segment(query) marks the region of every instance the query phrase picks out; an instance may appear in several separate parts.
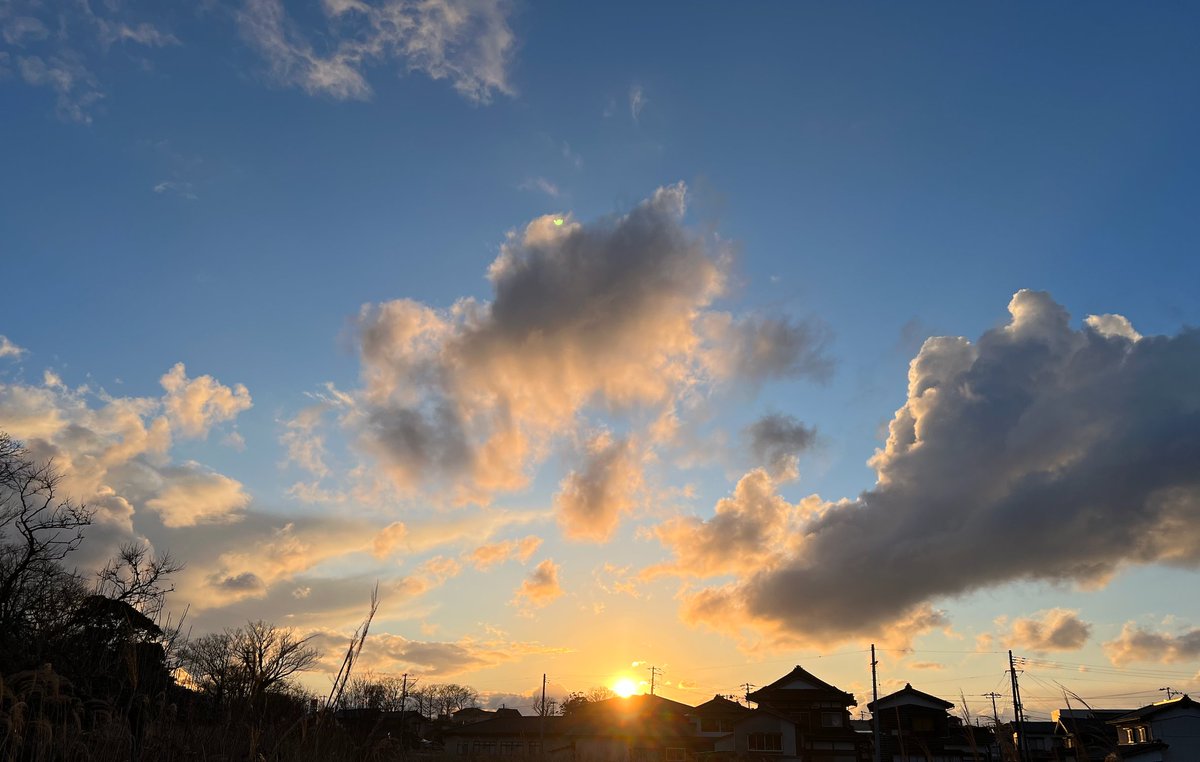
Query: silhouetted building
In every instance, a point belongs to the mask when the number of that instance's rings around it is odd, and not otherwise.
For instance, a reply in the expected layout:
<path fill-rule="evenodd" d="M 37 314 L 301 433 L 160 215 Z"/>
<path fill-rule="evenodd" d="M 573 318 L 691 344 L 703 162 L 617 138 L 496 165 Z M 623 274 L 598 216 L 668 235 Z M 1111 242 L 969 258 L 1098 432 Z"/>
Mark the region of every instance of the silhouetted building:
<path fill-rule="evenodd" d="M 789 722 L 794 740 L 794 755 L 807 762 L 867 762 L 871 757 L 870 745 L 852 729 L 849 707 L 857 705 L 853 695 L 821 680 L 797 665 L 792 671 L 771 684 L 749 694 L 747 698 L 756 703 L 765 716 L 745 718 L 737 727 L 738 734 L 745 731 L 754 723 L 761 724 L 764 729 L 746 733 L 748 751 L 787 757 Z"/>
<path fill-rule="evenodd" d="M 908 683 L 904 688 L 868 704 L 868 708 L 880 724 L 880 758 L 882 762 L 962 762 L 964 757 L 960 747 L 964 733 L 962 723 L 947 712 L 954 707 L 953 703 L 915 689 Z"/>
<path fill-rule="evenodd" d="M 1109 721 L 1118 731 L 1118 749 L 1121 759 L 1127 762 L 1194 762 L 1200 759 L 1200 705 L 1186 695 L 1155 703 Z"/>
<path fill-rule="evenodd" d="M 1109 722 L 1129 714 L 1134 710 L 1126 709 L 1092 709 L 1086 708 L 1059 709 L 1052 712 L 1052 719 L 1056 724 L 1056 735 L 1060 737 L 1064 759 L 1081 762 L 1103 762 L 1109 754 L 1118 752 L 1118 737 L 1117 728 Z"/>

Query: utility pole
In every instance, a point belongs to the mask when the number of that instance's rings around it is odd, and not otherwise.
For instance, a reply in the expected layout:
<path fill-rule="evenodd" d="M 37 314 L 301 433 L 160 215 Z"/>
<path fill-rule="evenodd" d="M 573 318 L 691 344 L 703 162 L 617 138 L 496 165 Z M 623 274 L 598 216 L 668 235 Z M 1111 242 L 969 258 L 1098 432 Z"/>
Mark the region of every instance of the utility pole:
<path fill-rule="evenodd" d="M 996 703 L 996 699 L 1002 695 L 995 692 L 991 692 L 987 694 L 983 694 L 983 697 L 990 698 L 993 708 L 993 715 L 996 728 L 999 726 L 998 712 Z"/>
<path fill-rule="evenodd" d="M 651 686 L 650 695 L 655 695 L 655 680 L 657 675 L 662 673 L 662 670 L 654 666 L 650 666 L 649 670 L 651 674 Z"/>
<path fill-rule="evenodd" d="M 871 643 L 871 663 L 872 679 L 873 701 L 874 707 L 872 711 L 873 738 L 874 754 L 874 762 L 880 762 L 882 753 L 881 744 L 881 733 L 878 706 L 877 661 L 876 656 L 875 645 Z"/>
<path fill-rule="evenodd" d="M 748 708 L 750 703 L 749 694 L 751 689 L 757 687 L 757 686 L 748 682 L 741 685 L 744 691 L 745 701 Z"/>
<path fill-rule="evenodd" d="M 1014 715 L 1014 719 L 1016 727 L 1018 757 L 1023 762 L 1028 762 L 1027 758 L 1024 728 L 1023 708 L 1020 699 L 1018 680 L 1013 653 L 1008 650 Z"/>
<path fill-rule="evenodd" d="M 545 672 L 543 674 L 541 697 L 539 728 L 539 758 L 544 759 L 545 754 L 544 747 L 544 733 L 546 709 L 546 684 L 547 680 Z"/>
<path fill-rule="evenodd" d="M 1167 696 L 1168 701 L 1173 699 L 1174 695 L 1177 695 L 1181 692 L 1175 691 L 1172 687 L 1169 686 L 1158 689 L 1161 692 L 1165 692 Z"/>
<path fill-rule="evenodd" d="M 407 693 L 407 673 L 403 673 L 400 721 L 401 735 L 400 739 L 401 747 L 401 754 L 403 759 L 407 759 L 407 750 L 405 736 L 405 730 L 407 722 L 406 715 Z"/>

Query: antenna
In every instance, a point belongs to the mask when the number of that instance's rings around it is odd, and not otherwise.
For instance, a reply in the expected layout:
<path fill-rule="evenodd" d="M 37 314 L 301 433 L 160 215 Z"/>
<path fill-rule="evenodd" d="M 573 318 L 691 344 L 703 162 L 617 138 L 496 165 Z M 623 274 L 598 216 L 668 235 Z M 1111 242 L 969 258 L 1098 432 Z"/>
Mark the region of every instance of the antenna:
<path fill-rule="evenodd" d="M 1175 695 L 1179 695 L 1182 693 L 1174 690 L 1172 687 L 1168 686 L 1157 689 L 1161 692 L 1165 692 L 1167 695 L 1167 700 L 1172 700 Z"/>

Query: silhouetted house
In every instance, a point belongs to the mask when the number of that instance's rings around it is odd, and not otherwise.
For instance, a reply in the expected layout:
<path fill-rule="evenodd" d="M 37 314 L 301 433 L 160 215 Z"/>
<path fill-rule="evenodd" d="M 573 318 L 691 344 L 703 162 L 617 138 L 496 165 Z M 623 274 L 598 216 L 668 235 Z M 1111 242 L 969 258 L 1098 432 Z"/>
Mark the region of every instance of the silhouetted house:
<path fill-rule="evenodd" d="M 756 703 L 766 716 L 755 718 L 756 722 L 774 728 L 748 732 L 750 717 L 740 722 L 734 733 L 746 733 L 748 751 L 786 757 L 787 729 L 776 724 L 780 718 L 792 723 L 795 742 L 795 756 L 805 762 L 866 762 L 871 756 L 870 745 L 852 729 L 848 707 L 857 705 L 854 696 L 816 677 L 797 665 L 794 670 L 769 685 L 749 694 L 747 698 Z"/>
<path fill-rule="evenodd" d="M 688 715 L 695 727 L 695 732 L 701 737 L 718 737 L 732 732 L 736 724 L 753 710 L 723 696 L 717 695 L 710 700 L 695 707 Z"/>
<path fill-rule="evenodd" d="M 393 711 L 365 708 L 337 710 L 335 716 L 341 725 L 350 733 L 358 739 L 390 739 L 410 749 L 420 748 L 422 744 L 430 735 L 432 724 L 431 720 L 414 710 Z"/>
<path fill-rule="evenodd" d="M 477 707 L 466 707 L 450 714 L 449 719 L 450 723 L 456 725 L 469 724 L 489 720 L 495 717 L 497 711 L 487 710 Z M 519 711 L 515 710 L 510 710 L 519 716 Z"/>
<path fill-rule="evenodd" d="M 1200 705 L 1185 694 L 1176 698 L 1155 703 L 1109 721 L 1118 730 L 1118 753 L 1124 762 L 1194 762 L 1200 759 Z"/>
<path fill-rule="evenodd" d="M 769 708 L 760 707 L 744 717 L 735 725 L 733 732 L 714 741 L 714 751 L 719 759 L 752 760 L 770 758 L 785 760 L 798 760 L 803 758 L 800 754 L 800 738 L 795 720 L 788 716 Z"/>
<path fill-rule="evenodd" d="M 550 760 L 571 760 L 573 755 L 572 743 L 566 733 L 567 718 L 559 716 L 524 716 L 514 709 L 500 709 L 480 721 L 463 723 L 444 730 L 444 749 L 447 756 L 467 758 L 484 758 L 501 757 L 537 759 L 543 757 Z"/>
<path fill-rule="evenodd" d="M 1051 716 L 1056 725 L 1056 735 L 1060 737 L 1064 759 L 1082 762 L 1103 762 L 1108 755 L 1118 751 L 1118 738 L 1117 727 L 1109 722 L 1124 716 L 1134 711 L 1129 709 L 1100 709 L 1080 708 L 1054 710 Z"/>
<path fill-rule="evenodd" d="M 880 724 L 880 759 L 885 762 L 960 762 L 964 759 L 957 742 L 962 740 L 962 724 L 947 713 L 954 707 L 953 703 L 915 689 L 908 683 L 904 688 L 868 704 L 868 708 Z"/>
<path fill-rule="evenodd" d="M 1029 762 L 1056 762 L 1064 757 L 1064 738 L 1056 732 L 1057 723 L 1050 721 L 1031 721 L 1027 720 L 1020 724 L 1021 732 L 1018 732 L 1018 726 L 1014 723 L 1001 725 L 997 732 L 1008 732 L 1013 744 L 1020 744 L 1023 735 L 1024 748 Z"/>
<path fill-rule="evenodd" d="M 684 762 L 695 757 L 697 745 L 702 749 L 706 742 L 699 739 L 689 715 L 695 710 L 691 706 L 653 695 L 640 695 L 588 703 L 569 717 L 566 732 L 573 745 L 575 762 Z"/>

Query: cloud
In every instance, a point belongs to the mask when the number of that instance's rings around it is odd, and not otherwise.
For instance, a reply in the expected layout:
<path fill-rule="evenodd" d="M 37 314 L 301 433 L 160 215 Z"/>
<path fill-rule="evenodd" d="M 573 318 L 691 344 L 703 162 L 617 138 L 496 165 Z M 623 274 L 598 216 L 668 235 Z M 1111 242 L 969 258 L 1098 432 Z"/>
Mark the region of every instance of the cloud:
<path fill-rule="evenodd" d="M 184 363 L 176 363 L 160 380 L 161 385 L 168 392 L 164 400 L 167 415 L 173 426 L 186 437 L 205 437 L 214 424 L 234 419 L 238 414 L 253 406 L 246 386 L 236 383 L 232 388 L 224 385 L 207 375 L 187 379 Z"/>
<path fill-rule="evenodd" d="M 25 444 L 34 460 L 52 461 L 61 478 L 59 493 L 96 510 L 84 544 L 71 558 L 82 570 L 103 564 L 122 541 L 139 538 L 148 530 L 157 534 L 156 542 L 177 527 L 197 528 L 211 522 L 227 522 L 238 517 L 251 501 L 240 482 L 194 461 L 174 462 L 171 452 L 176 431 L 168 411 L 172 404 L 170 392 L 162 397 L 119 397 L 86 386 L 70 387 L 56 372 L 45 370 L 38 385 L 20 382 L 0 383 L 0 428 Z M 158 514 L 160 520 L 145 522 L 142 517 Z"/>
<path fill-rule="evenodd" d="M 757 569 L 781 564 L 796 549 L 794 544 L 800 539 L 799 530 L 804 520 L 825 507 L 822 500 L 812 497 L 793 505 L 776 493 L 774 481 L 764 469 L 756 469 L 740 478 L 732 495 L 717 502 L 714 516 L 706 520 L 689 516 L 673 517 L 652 530 L 657 539 L 673 553 L 674 563 L 648 568 L 643 577 L 667 573 L 704 578 L 733 573 L 750 573 Z"/>
<path fill-rule="evenodd" d="M 22 81 L 33 87 L 44 87 L 55 93 L 56 112 L 60 119 L 86 124 L 91 122 L 95 108 L 106 96 L 93 70 L 104 64 L 97 54 L 105 54 L 114 43 L 127 43 L 153 48 L 180 44 L 175 36 L 144 20 L 131 18 L 121 3 L 103 3 L 98 14 L 89 3 L 45 3 L 34 0 L 9 0 L 0 6 L 0 39 L 9 50 L 0 50 L 0 64 L 15 57 Z"/>
<path fill-rule="evenodd" d="M 645 94 L 641 85 L 635 84 L 630 87 L 628 97 L 630 112 L 634 122 L 638 122 L 642 111 L 649 101 Z"/>
<path fill-rule="evenodd" d="M 566 654 L 570 649 L 546 646 L 538 642 L 516 641 L 494 637 L 483 638 L 465 637 L 455 641 L 419 641 L 388 633 L 382 633 L 369 639 L 363 652 L 374 668 L 381 668 L 394 672 L 407 671 L 442 678 L 514 661 L 529 655 Z"/>
<path fill-rule="evenodd" d="M 515 594 L 513 603 L 527 607 L 536 608 L 544 607 L 562 595 L 563 591 L 559 583 L 559 576 L 560 566 L 548 558 L 539 564 L 523 582 Z"/>
<path fill-rule="evenodd" d="M 146 506 L 160 515 L 164 524 L 169 527 L 191 526 L 198 523 L 235 521 L 238 517 L 238 512 L 249 504 L 250 498 L 240 482 L 207 469 L 195 462 L 188 462 L 182 466 L 162 468 L 158 473 L 164 482 L 164 486 L 155 497 L 146 501 Z"/>
<path fill-rule="evenodd" d="M 20 359 L 27 351 L 14 343 L 6 336 L 0 334 L 0 358 L 9 358 Z"/>
<path fill-rule="evenodd" d="M 1200 659 L 1200 628 L 1188 630 L 1177 634 L 1158 632 L 1141 627 L 1132 622 L 1127 622 L 1123 627 L 1118 637 L 1103 644 L 1104 651 L 1114 665 L 1122 667 L 1134 662 L 1146 662 L 1169 663 L 1186 662 Z"/>
<path fill-rule="evenodd" d="M 1200 562 L 1200 437 L 1200 332 L 1188 328 L 1174 336 L 1136 338 L 1136 333 L 1098 329 L 1094 320 L 1072 330 L 1067 313 L 1045 293 L 1021 291 L 1009 303 L 1010 320 L 973 343 L 963 338 L 929 338 L 909 366 L 908 399 L 892 420 L 886 445 L 871 458 L 878 483 L 855 500 L 831 505 L 804 523 L 780 561 L 741 575 L 728 585 L 686 592 L 685 613 L 692 622 L 720 628 L 735 620 L 762 634 L 800 633 L 811 642 L 828 644 L 870 635 L 931 608 L 930 602 L 1020 580 L 1070 581 L 1091 586 L 1102 584 L 1125 565 L 1158 563 L 1187 566 Z"/>
<path fill-rule="evenodd" d="M 448 79 L 461 95 L 477 103 L 489 103 L 494 93 L 513 94 L 508 72 L 516 41 L 508 22 L 508 3 L 501 0 L 385 0 L 379 2 L 326 0 L 323 4 L 326 15 L 326 27 L 318 37 L 327 42 L 320 51 L 287 15 L 281 0 L 247 0 L 237 16 L 242 35 L 265 57 L 275 82 L 339 99 L 366 99 L 373 93 L 364 73 L 367 66 L 394 61 L 401 63 L 406 71 L 420 71 L 435 80 Z"/>
<path fill-rule="evenodd" d="M 643 483 L 641 462 L 636 447 L 629 439 L 613 438 L 608 432 L 601 432 L 588 441 L 583 467 L 572 471 L 563 479 L 560 490 L 555 496 L 554 502 L 559 522 L 566 536 L 577 540 L 604 541 L 611 537 L 623 515 L 632 512 L 636 504 L 636 496 Z"/>
<path fill-rule="evenodd" d="M 707 359 L 714 373 L 720 377 L 754 383 L 765 379 L 807 377 L 818 380 L 826 380 L 832 372 L 832 362 L 826 354 L 830 333 L 824 324 L 814 319 L 798 320 L 785 316 L 750 315 L 736 318 L 726 313 L 717 313 L 707 317 L 705 329 L 709 334 L 712 348 Z"/>
<path fill-rule="evenodd" d="M 735 372 L 728 366 L 730 355 L 715 343 L 745 333 L 737 326 L 766 324 L 713 309 L 712 302 L 723 293 L 729 261 L 727 243 L 692 231 L 683 224 L 687 189 L 682 184 L 661 188 L 627 214 L 584 224 L 566 216 L 543 216 L 507 236 L 487 274 L 494 293 L 490 302 L 462 299 L 443 310 L 405 299 L 363 306 L 357 321 L 363 388 L 345 394 L 336 417 L 360 452 L 368 456 L 402 496 L 433 495 L 450 504 L 489 503 L 496 494 L 527 488 L 532 472 L 563 441 L 588 442 L 584 463 L 569 477 L 557 502 L 566 530 L 575 537 L 605 538 L 632 506 L 631 485 L 617 483 L 617 473 L 633 476 L 639 461 L 652 458 L 655 442 L 665 441 L 657 424 L 619 436 L 589 434 L 615 420 L 671 422 L 704 395 L 728 388 L 754 374 L 776 375 L 801 363 L 792 331 L 754 330 L 759 356 L 793 358 L 787 361 L 749 362 Z M 787 344 L 777 352 L 764 347 L 777 339 Z"/>
<path fill-rule="evenodd" d="M 104 97 L 94 76 L 81 62 L 68 55 L 44 58 L 34 55 L 17 57 L 18 68 L 25 83 L 37 87 L 48 87 L 56 93 L 56 112 L 62 120 L 89 124 L 92 120 L 90 109 Z"/>
<path fill-rule="evenodd" d="M 540 177 L 530 178 L 522 182 L 518 187 L 520 190 L 536 190 L 541 192 L 552 198 L 558 198 L 560 195 L 560 190 L 557 185 L 545 178 Z"/>
<path fill-rule="evenodd" d="M 749 442 L 749 449 L 758 463 L 765 467 L 774 479 L 783 480 L 796 478 L 799 474 L 798 465 L 799 454 L 811 448 L 816 440 L 816 431 L 791 416 L 778 413 L 772 413 L 764 416 L 746 428 L 744 433 Z"/>
<path fill-rule="evenodd" d="M 485 570 L 514 558 L 518 559 L 522 563 L 526 563 L 536 550 L 540 547 L 542 540 L 538 536 L 530 535 L 520 540 L 511 539 L 480 546 L 470 553 L 468 559 L 476 569 Z"/>
<path fill-rule="evenodd" d="M 1092 625 L 1079 619 L 1077 611 L 1055 608 L 1041 613 L 1040 618 L 1019 618 L 1013 621 L 1009 628 L 998 636 L 1002 642 L 1015 648 L 1037 652 L 1067 651 L 1078 650 L 1085 645 L 1091 633 Z"/>

